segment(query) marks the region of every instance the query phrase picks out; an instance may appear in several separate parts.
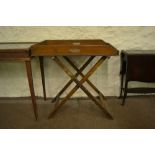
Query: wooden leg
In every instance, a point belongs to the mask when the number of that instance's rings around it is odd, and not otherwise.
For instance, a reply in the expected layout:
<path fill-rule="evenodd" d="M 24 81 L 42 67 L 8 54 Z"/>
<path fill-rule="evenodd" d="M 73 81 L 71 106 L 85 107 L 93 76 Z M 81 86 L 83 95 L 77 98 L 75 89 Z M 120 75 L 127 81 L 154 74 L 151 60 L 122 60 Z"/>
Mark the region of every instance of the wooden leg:
<path fill-rule="evenodd" d="M 121 83 L 120 94 L 119 98 L 123 97 L 122 96 L 123 90 L 124 79 L 124 76 L 122 72 L 121 77 Z"/>
<path fill-rule="evenodd" d="M 82 78 L 84 77 L 84 74 L 81 72 L 79 73 L 79 70 L 76 66 L 68 57 L 64 56 L 65 59 L 77 72 L 78 73 L 83 77 Z M 99 96 L 101 92 L 99 91 L 91 81 L 90 82 L 88 78 L 86 81 L 94 90 L 95 92 L 96 90 L 96 94 L 97 92 Z"/>
<path fill-rule="evenodd" d="M 99 95 L 99 99 L 102 105 L 103 103 L 106 108 L 107 101 L 103 94 L 101 92 Z"/>
<path fill-rule="evenodd" d="M 61 101 L 61 103 L 59 103 L 59 105 L 55 107 L 51 114 L 49 116 L 50 119 L 62 105 L 74 94 L 79 87 L 89 96 L 87 97 L 90 97 L 95 103 L 96 104 L 101 108 L 108 118 L 112 119 L 112 117 L 109 113 L 92 95 L 82 84 L 90 77 L 88 76 L 91 76 L 94 72 L 102 63 L 106 58 L 107 57 L 102 57 L 90 70 L 83 78 L 81 81 L 78 81 L 75 76 L 75 75 L 72 74 L 66 66 L 65 68 L 65 64 L 64 66 L 56 56 L 55 59 L 55 60 L 60 67 L 72 78 L 77 85 L 74 87 L 66 97 L 66 98 Z M 78 72 L 79 74 L 81 73 L 79 72 Z"/>
<path fill-rule="evenodd" d="M 32 74 L 31 61 L 27 61 L 25 62 L 26 64 L 27 75 L 29 86 L 30 92 L 32 100 L 32 102 L 34 113 L 36 120 L 38 119 L 38 112 L 37 107 L 35 94 L 34 90 L 33 81 Z"/>
<path fill-rule="evenodd" d="M 40 65 L 41 76 L 43 89 L 44 100 L 46 100 L 46 94 L 45 81 L 44 67 L 44 58 L 41 56 L 39 57 Z"/>
<path fill-rule="evenodd" d="M 59 92 L 56 96 L 52 101 L 53 102 L 57 102 L 59 99 L 62 93 L 71 85 L 74 80 L 72 78 L 71 80 L 67 82 L 67 83 L 63 88 L 63 89 L 59 91 Z M 91 56 L 84 64 L 79 70 L 79 72 L 82 72 L 89 64 L 94 58 L 94 56 Z M 76 77 L 80 74 L 78 72 L 74 75 Z"/>
<path fill-rule="evenodd" d="M 125 103 L 125 101 L 127 94 L 128 81 L 126 78 L 125 83 L 124 94 L 122 104 L 123 106 Z"/>

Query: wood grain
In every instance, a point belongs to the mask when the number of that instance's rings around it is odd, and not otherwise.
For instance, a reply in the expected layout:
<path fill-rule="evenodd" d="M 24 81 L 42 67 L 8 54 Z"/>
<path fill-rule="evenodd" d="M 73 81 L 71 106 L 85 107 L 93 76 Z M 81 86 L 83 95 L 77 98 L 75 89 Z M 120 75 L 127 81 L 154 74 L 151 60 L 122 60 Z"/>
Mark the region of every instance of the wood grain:
<path fill-rule="evenodd" d="M 101 40 L 47 40 L 35 45 L 32 45 L 31 48 L 32 56 L 69 56 L 69 55 L 74 56 L 74 55 L 77 56 L 113 56 L 118 55 L 118 50 L 114 47 L 108 43 L 105 42 Z"/>

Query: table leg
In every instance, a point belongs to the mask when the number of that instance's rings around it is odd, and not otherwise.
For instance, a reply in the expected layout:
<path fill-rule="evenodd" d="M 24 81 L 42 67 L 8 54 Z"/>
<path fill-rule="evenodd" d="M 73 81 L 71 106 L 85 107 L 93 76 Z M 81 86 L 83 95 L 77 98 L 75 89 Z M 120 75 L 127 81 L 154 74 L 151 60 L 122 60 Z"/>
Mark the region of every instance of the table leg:
<path fill-rule="evenodd" d="M 119 98 L 123 97 L 122 96 L 123 90 L 124 79 L 124 75 L 125 74 L 121 73 L 121 81 L 120 94 Z"/>
<path fill-rule="evenodd" d="M 36 121 L 38 118 L 38 112 L 37 107 L 35 94 L 34 90 L 33 81 L 32 74 L 31 61 L 27 61 L 25 62 L 26 66 L 27 76 L 29 85 L 30 93 L 31 95 L 33 108 Z"/>
<path fill-rule="evenodd" d="M 46 100 L 46 93 L 45 80 L 44 67 L 44 60 L 43 56 L 40 56 L 39 58 L 40 66 L 41 76 L 43 89 L 44 100 Z"/>
<path fill-rule="evenodd" d="M 126 79 L 125 79 L 124 96 L 123 96 L 122 104 L 121 105 L 124 105 L 125 104 L 125 100 L 127 96 L 128 81 L 126 76 Z M 127 76 L 127 75 L 126 75 Z"/>
<path fill-rule="evenodd" d="M 64 56 L 64 59 L 77 71 L 78 75 L 81 75 L 83 79 L 84 75 L 81 71 L 80 73 L 79 70 L 76 66 L 68 57 Z M 86 81 L 92 88 L 92 90 L 93 88 L 95 92 L 96 90 L 96 94 L 97 92 L 99 96 L 101 93 L 95 86 L 91 81 L 90 82 L 88 78 Z"/>
<path fill-rule="evenodd" d="M 57 62 L 57 63 L 74 81 L 77 85 L 74 87 L 66 97 L 66 98 L 63 99 L 59 105 L 58 104 L 50 114 L 49 117 L 50 119 L 62 105 L 73 95 L 78 88 L 81 88 L 95 103 L 101 108 L 108 118 L 113 119 L 109 112 L 103 107 L 103 105 L 98 102 L 86 88 L 82 85 L 93 73 L 101 64 L 105 59 L 107 57 L 102 57 L 89 71 L 80 81 L 77 80 L 75 75 L 74 75 L 61 63 L 57 57 L 56 56 L 54 60 Z M 80 74 L 81 72 L 79 71 L 78 73 Z"/>
<path fill-rule="evenodd" d="M 59 99 L 62 93 L 71 85 L 74 80 L 72 78 L 71 80 L 67 82 L 67 83 L 63 88 L 63 89 L 59 91 L 59 92 L 56 96 L 52 101 L 53 102 L 57 102 Z M 80 66 L 80 69 L 77 70 L 80 72 L 82 72 L 89 64 L 94 58 L 94 56 L 91 56 L 84 64 L 81 68 Z M 76 78 L 79 74 L 78 71 L 75 75 Z"/>

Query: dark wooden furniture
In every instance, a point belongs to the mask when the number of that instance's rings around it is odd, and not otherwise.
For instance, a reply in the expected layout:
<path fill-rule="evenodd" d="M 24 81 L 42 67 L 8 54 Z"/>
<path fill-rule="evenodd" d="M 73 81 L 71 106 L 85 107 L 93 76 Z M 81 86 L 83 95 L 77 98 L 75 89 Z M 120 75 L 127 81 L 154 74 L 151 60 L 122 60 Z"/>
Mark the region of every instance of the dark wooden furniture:
<path fill-rule="evenodd" d="M 31 63 L 31 58 L 30 49 L 28 48 L 18 48 L 12 49 L 13 48 L 9 49 L 0 49 L 0 61 L 16 61 L 25 62 L 27 74 L 28 81 L 31 95 L 33 107 L 35 117 L 37 120 L 38 116 L 37 107 L 35 95 L 33 84 L 32 74 Z"/>
<path fill-rule="evenodd" d="M 107 57 L 118 55 L 118 50 L 114 47 L 108 43 L 107 43 L 102 40 L 48 40 L 41 42 L 31 47 L 32 56 L 39 56 L 40 58 L 40 65 L 42 76 L 42 80 L 44 96 L 44 99 L 46 99 L 45 82 L 44 73 L 43 60 L 43 56 L 49 56 L 53 57 L 53 59 L 62 69 L 67 75 L 71 78 L 65 86 L 56 96 L 53 101 L 54 103 L 55 101 L 55 106 L 54 110 L 50 113 L 49 118 L 51 118 L 63 104 L 65 104 L 68 99 L 80 88 L 85 92 L 87 96 L 91 98 L 95 103 L 97 105 L 101 108 L 108 118 L 112 119 L 112 117 L 110 113 L 105 109 L 105 98 L 101 91 L 99 91 L 93 83 L 88 80 L 88 79 L 95 71 L 104 61 Z M 78 68 L 72 61 L 69 56 L 90 56 L 89 58 L 84 64 L 81 68 Z M 101 56 L 101 57 L 97 62 L 85 75 L 82 73 L 84 70 L 90 63 L 95 57 L 96 56 Z M 69 87 L 72 82 L 76 82 L 76 86 L 69 92 L 65 98 L 60 101 L 59 99 L 62 93 Z M 99 96 L 99 100 L 94 97 L 91 93 L 92 92 L 88 91 L 84 85 L 83 86 L 84 82 L 86 82 L 97 92 Z M 62 56 L 68 63 L 70 65 L 76 70 L 76 74 L 73 74 L 67 66 L 61 61 L 60 60 L 58 56 Z M 80 75 L 82 78 L 80 81 L 76 78 Z"/>
<path fill-rule="evenodd" d="M 128 82 L 135 81 L 143 82 L 154 83 L 155 81 L 155 51 L 150 51 L 152 50 L 147 51 L 135 50 L 129 50 L 127 51 L 122 51 L 120 56 L 121 58 L 121 68 L 120 72 L 121 78 L 121 84 L 120 97 L 122 97 L 122 93 L 124 92 L 123 98 L 122 105 L 124 105 L 126 96 L 127 96 L 127 93 L 155 93 L 155 88 L 128 88 Z"/>

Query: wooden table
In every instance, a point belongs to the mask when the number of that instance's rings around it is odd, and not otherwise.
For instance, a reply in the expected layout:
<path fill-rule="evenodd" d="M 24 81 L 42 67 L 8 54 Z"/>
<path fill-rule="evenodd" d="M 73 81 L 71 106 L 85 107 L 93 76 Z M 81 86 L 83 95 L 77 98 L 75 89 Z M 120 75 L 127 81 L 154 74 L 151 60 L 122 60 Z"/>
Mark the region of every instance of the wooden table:
<path fill-rule="evenodd" d="M 122 103 L 124 106 L 127 93 L 155 93 L 155 88 L 138 87 L 132 88 L 128 88 L 128 83 L 132 81 L 145 82 L 150 83 L 154 83 L 155 81 L 155 51 L 153 50 L 127 50 L 125 51 L 121 51 L 121 55 L 120 53 L 121 59 L 121 69 L 120 73 L 121 77 L 121 85 L 120 96 L 121 98 L 124 91 L 124 93 Z M 125 81 L 124 79 L 125 76 Z"/>
<path fill-rule="evenodd" d="M 25 62 L 26 67 L 27 75 L 30 91 L 31 96 L 32 100 L 32 103 L 35 117 L 37 120 L 38 116 L 37 107 L 35 95 L 33 84 L 32 74 L 31 63 L 31 57 L 29 48 L 18 48 L 20 47 L 15 48 L 11 48 L 11 47 L 7 49 L 6 50 L 5 46 L 3 50 L 1 47 L 0 52 L 0 61 L 14 61 Z"/>
<path fill-rule="evenodd" d="M 62 69 L 71 79 L 68 82 L 56 96 L 53 101 L 54 103 L 55 101 L 55 106 L 53 110 L 49 115 L 49 118 L 51 118 L 63 104 L 65 104 L 68 99 L 80 88 L 84 91 L 84 93 L 94 101 L 94 103 L 100 107 L 108 118 L 112 119 L 112 117 L 110 113 L 106 110 L 104 105 L 105 99 L 105 98 L 101 91 L 99 91 L 93 83 L 88 79 L 95 71 L 105 60 L 107 57 L 114 56 L 118 55 L 118 50 L 114 47 L 108 43 L 107 43 L 102 40 L 48 40 L 41 42 L 32 46 L 31 47 L 31 52 L 32 56 L 39 56 L 40 60 L 40 65 L 42 77 L 42 82 L 44 95 L 44 99 L 46 99 L 45 82 L 44 74 L 43 59 L 44 56 L 48 56 L 53 57 L 53 59 Z M 88 60 L 86 61 L 82 67 L 78 68 L 69 57 L 70 56 L 90 56 Z M 84 70 L 96 56 L 101 56 L 101 57 L 96 63 L 85 75 L 82 73 Z M 62 94 L 72 83 L 72 82 L 76 82 L 76 86 L 69 92 L 65 98 L 60 101 L 59 99 Z M 84 82 L 86 82 L 96 91 L 99 96 L 99 99 L 95 98 L 90 91 L 88 91 L 84 85 L 83 86 Z M 75 69 L 76 73 L 77 74 L 73 74 L 67 66 L 61 61 L 60 60 L 58 56 L 62 56 L 68 63 L 70 65 Z M 77 77 L 80 75 L 83 79 L 79 80 L 78 81 Z"/>

